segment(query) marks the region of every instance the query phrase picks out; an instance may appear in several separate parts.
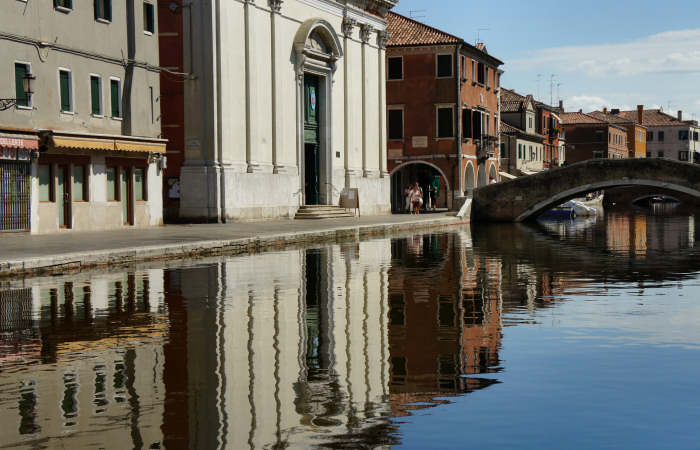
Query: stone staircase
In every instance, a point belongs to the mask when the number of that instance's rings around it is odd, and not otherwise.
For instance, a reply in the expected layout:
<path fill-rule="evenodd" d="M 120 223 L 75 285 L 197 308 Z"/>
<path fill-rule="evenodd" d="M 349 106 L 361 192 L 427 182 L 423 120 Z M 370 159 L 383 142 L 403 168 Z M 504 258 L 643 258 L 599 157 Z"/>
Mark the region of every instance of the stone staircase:
<path fill-rule="evenodd" d="M 295 216 L 295 220 L 306 219 L 324 219 L 347 218 L 353 218 L 355 217 L 354 213 L 340 207 L 329 205 L 305 205 L 300 207 Z"/>

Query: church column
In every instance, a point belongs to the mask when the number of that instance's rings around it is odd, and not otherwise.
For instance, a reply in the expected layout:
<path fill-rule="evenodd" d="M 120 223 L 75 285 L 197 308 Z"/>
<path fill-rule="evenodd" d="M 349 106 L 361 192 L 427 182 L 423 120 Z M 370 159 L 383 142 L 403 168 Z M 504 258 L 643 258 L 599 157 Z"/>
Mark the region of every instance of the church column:
<path fill-rule="evenodd" d="M 368 169 L 368 160 L 367 156 L 368 138 L 367 128 L 368 128 L 366 113 L 368 92 L 367 91 L 367 74 L 366 55 L 368 43 L 371 35 L 374 29 L 371 25 L 365 24 L 360 24 L 360 37 L 362 42 L 361 53 L 362 63 L 361 61 L 362 84 L 362 160 L 363 176 L 367 177 L 370 172 Z"/>
<path fill-rule="evenodd" d="M 280 14 L 283 0 L 269 0 L 270 9 L 271 45 L 271 87 L 272 91 L 271 104 L 272 132 L 272 153 L 273 173 L 284 173 L 284 168 L 279 161 L 279 141 L 280 133 L 278 120 L 279 98 L 277 75 L 277 35 L 276 30 L 278 18 Z"/>
<path fill-rule="evenodd" d="M 352 37 L 353 28 L 357 22 L 353 19 L 344 16 L 342 24 L 343 42 L 343 52 L 347 60 L 343 63 L 344 75 L 344 158 L 345 180 L 345 188 L 350 187 L 350 127 L 349 118 L 350 114 L 349 107 L 350 103 L 349 88 L 349 68 L 348 47 L 349 41 Z"/>
<path fill-rule="evenodd" d="M 387 42 L 390 36 L 389 32 L 385 30 L 380 30 L 377 37 L 378 51 L 378 105 L 379 111 L 378 118 L 379 134 L 378 132 L 379 144 L 379 163 L 380 177 L 384 177 L 388 176 L 387 167 L 387 153 L 386 116 L 387 112 L 386 103 L 386 83 L 385 76 L 386 70 L 385 65 L 386 61 L 385 56 Z"/>

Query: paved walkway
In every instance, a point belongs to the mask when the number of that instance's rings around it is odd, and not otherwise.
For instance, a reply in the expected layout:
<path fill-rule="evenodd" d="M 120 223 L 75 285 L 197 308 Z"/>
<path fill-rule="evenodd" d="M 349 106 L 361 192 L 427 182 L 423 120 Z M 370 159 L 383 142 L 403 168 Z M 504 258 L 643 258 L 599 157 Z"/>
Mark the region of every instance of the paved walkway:
<path fill-rule="evenodd" d="M 297 221 L 291 220 L 219 224 L 171 225 L 156 228 L 93 232 L 69 232 L 46 235 L 10 234 L 0 233 L 0 276 L 72 270 L 88 267 L 197 255 L 224 253 L 243 253 L 272 247 L 309 242 L 315 242 L 393 232 L 456 225 L 464 222 L 456 217 L 443 214 L 427 214 L 418 216 L 404 215 L 373 216 L 356 219 L 332 219 Z"/>

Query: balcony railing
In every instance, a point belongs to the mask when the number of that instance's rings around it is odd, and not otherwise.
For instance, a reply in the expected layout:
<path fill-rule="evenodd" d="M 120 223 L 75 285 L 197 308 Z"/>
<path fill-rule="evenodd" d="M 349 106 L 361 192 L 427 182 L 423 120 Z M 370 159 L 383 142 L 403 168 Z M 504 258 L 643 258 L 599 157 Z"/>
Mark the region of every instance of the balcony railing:
<path fill-rule="evenodd" d="M 498 136 L 488 135 L 483 135 L 479 138 L 475 139 L 476 144 L 477 148 L 477 159 L 487 159 L 494 156 L 498 150 Z"/>

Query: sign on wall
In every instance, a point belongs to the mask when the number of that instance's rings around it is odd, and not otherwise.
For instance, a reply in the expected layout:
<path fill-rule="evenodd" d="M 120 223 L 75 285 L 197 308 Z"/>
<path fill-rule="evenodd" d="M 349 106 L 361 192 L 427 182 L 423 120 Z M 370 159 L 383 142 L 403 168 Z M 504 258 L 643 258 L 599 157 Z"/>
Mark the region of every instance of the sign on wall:
<path fill-rule="evenodd" d="M 414 136 L 412 139 L 412 147 L 415 148 L 427 148 L 428 146 L 428 140 L 427 136 Z"/>

